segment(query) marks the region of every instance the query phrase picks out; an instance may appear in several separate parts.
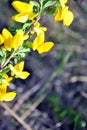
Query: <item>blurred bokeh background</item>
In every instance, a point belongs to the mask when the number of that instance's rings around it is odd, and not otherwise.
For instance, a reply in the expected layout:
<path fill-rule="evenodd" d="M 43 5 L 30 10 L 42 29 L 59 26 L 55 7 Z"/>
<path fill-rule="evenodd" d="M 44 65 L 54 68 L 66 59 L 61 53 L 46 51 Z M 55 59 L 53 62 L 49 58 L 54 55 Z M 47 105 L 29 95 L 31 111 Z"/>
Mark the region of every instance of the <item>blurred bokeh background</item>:
<path fill-rule="evenodd" d="M 25 59 L 25 70 L 30 72 L 31 76 L 25 80 L 15 79 L 10 85 L 10 89 L 17 91 L 17 97 L 13 101 L 9 102 L 4 102 L 0 103 L 0 130 L 87 130 L 87 73 L 87 0 L 69 0 L 70 10 L 73 11 L 75 19 L 70 27 L 66 27 L 61 23 L 54 23 L 52 16 L 43 16 L 40 21 L 42 25 L 47 27 L 48 29 L 46 33 L 46 41 L 54 41 L 55 45 L 50 52 L 40 55 L 36 52 L 32 52 L 28 54 Z M 10 18 L 14 12 L 10 4 L 13 0 L 0 0 L 0 31 L 4 27 L 12 26 L 14 23 Z M 26 1 L 28 0 L 23 0 Z"/>

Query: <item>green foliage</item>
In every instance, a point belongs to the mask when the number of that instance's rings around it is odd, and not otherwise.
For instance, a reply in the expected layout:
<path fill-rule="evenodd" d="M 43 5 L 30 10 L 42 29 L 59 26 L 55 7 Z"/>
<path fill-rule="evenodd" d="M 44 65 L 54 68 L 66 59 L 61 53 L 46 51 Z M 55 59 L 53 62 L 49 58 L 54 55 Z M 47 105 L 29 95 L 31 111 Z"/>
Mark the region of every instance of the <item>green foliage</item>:
<path fill-rule="evenodd" d="M 14 59 L 14 63 L 17 64 L 20 59 L 25 57 L 28 52 L 30 52 L 30 49 L 28 43 L 27 45 L 27 41 L 25 42 L 24 43 L 22 46 L 20 46 L 18 50 L 15 54 Z"/>
<path fill-rule="evenodd" d="M 0 64 L 4 62 L 5 62 L 6 58 L 6 51 L 1 48 L 0 49 Z"/>
<path fill-rule="evenodd" d="M 81 117 L 81 115 L 74 110 L 75 109 L 65 107 L 62 103 L 59 97 L 57 96 L 51 96 L 50 98 L 49 96 L 49 100 L 48 98 L 50 106 L 52 107 L 53 111 L 54 112 L 56 117 L 58 120 L 58 121 L 62 121 L 61 122 L 65 120 L 69 123 L 67 124 L 74 124 L 74 130 L 78 130 L 79 129 L 80 130 L 81 128 L 86 126 L 85 120 Z"/>

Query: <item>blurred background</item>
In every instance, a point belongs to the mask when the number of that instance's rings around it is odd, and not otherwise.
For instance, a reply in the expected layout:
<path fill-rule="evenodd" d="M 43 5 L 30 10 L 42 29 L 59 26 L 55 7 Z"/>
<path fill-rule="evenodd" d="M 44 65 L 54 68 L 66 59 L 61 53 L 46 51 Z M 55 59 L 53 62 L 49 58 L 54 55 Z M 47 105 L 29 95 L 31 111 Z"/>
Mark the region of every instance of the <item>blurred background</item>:
<path fill-rule="evenodd" d="M 13 101 L 9 102 L 0 102 L 0 130 L 87 130 L 87 73 L 87 0 L 69 0 L 70 9 L 74 14 L 74 20 L 71 26 L 67 27 L 63 26 L 62 22 L 60 23 L 54 23 L 52 16 L 43 16 L 40 21 L 42 25 L 47 27 L 48 29 L 46 33 L 46 41 L 54 41 L 55 45 L 50 52 L 40 55 L 36 52 L 32 52 L 28 54 L 25 59 L 25 70 L 30 72 L 31 76 L 25 80 L 15 79 L 10 85 L 10 89 L 17 91 L 17 96 Z M 15 23 L 9 18 L 13 15 L 14 11 L 10 4 L 13 0 L 0 0 L 0 31 L 4 27 L 12 26 Z"/>

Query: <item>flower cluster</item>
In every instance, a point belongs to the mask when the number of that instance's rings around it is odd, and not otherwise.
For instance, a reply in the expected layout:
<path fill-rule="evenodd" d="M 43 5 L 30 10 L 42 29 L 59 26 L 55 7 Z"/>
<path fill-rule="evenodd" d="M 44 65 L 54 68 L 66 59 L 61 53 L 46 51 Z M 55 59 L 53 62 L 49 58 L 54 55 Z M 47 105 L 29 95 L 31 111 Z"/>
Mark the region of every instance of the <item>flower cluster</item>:
<path fill-rule="evenodd" d="M 68 26 L 72 23 L 74 16 L 72 12 L 70 11 L 68 6 L 66 6 L 66 2 L 67 4 L 68 0 L 45 0 L 41 0 L 38 2 L 32 0 L 28 3 L 19 1 L 13 1 L 12 4 L 13 7 L 18 13 L 11 17 L 16 22 L 22 23 L 20 24 L 23 25 L 19 29 L 15 27 L 12 27 L 8 29 L 4 28 L 1 33 L 0 36 L 0 101 L 10 101 L 16 96 L 16 92 L 7 92 L 8 86 L 10 82 L 12 79 L 17 78 L 26 79 L 30 74 L 29 72 L 25 71 L 23 71 L 24 67 L 24 61 L 21 61 L 21 58 L 24 58 L 27 52 L 30 52 L 31 48 L 33 51 L 37 51 L 40 54 L 48 52 L 54 45 L 54 43 L 52 42 L 45 42 L 45 33 L 47 29 L 46 27 L 41 26 L 40 22 L 39 21 L 42 15 L 46 14 L 53 15 L 54 17 L 54 21 L 57 22 L 62 20 L 64 25 L 67 26 Z M 30 38 L 34 36 L 35 37 L 33 41 L 30 41 Z"/>

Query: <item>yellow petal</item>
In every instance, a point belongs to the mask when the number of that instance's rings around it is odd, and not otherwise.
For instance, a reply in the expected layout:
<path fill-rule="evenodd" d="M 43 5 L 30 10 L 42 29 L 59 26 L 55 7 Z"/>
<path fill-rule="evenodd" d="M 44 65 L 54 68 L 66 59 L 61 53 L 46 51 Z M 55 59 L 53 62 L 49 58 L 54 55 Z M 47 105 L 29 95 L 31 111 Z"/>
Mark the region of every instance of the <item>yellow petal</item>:
<path fill-rule="evenodd" d="M 34 28 L 34 29 L 37 34 L 38 35 L 43 32 L 44 34 L 44 30 L 45 31 L 48 29 L 45 27 L 37 27 L 39 28 L 35 27 Z"/>
<path fill-rule="evenodd" d="M 6 92 L 8 93 L 4 93 L 0 95 L 0 101 L 10 101 L 14 99 L 16 95 L 16 93 L 14 92 Z"/>
<path fill-rule="evenodd" d="M 14 76 L 15 74 L 15 78 L 27 79 L 26 78 L 31 74 L 26 71 L 23 71 L 24 65 L 24 61 L 23 61 L 19 63 L 14 66 L 10 65 L 9 66 L 11 70 L 11 75 Z"/>
<path fill-rule="evenodd" d="M 0 33 L 0 45 L 2 45 L 4 41 L 4 39 Z"/>
<path fill-rule="evenodd" d="M 10 64 L 9 66 L 11 70 L 11 75 L 14 76 L 14 74 L 18 73 L 17 72 L 15 68 Z"/>
<path fill-rule="evenodd" d="M 16 10 L 17 11 L 20 13 L 23 13 L 30 12 L 32 9 L 31 5 L 27 3 L 19 1 L 16 1 L 12 2 L 12 5 Z"/>
<path fill-rule="evenodd" d="M 5 28 L 2 30 L 2 35 L 5 40 L 9 39 L 13 37 L 11 33 Z"/>
<path fill-rule="evenodd" d="M 33 7 L 34 5 L 33 1 L 30 1 L 29 4 L 29 11 L 25 14 L 28 14 L 28 18 L 29 20 L 33 20 L 34 18 L 38 16 L 38 13 L 34 13 L 33 11 Z"/>
<path fill-rule="evenodd" d="M 7 88 L 7 84 L 6 83 L 2 83 L 1 85 L 0 83 L 0 93 L 6 93 Z"/>
<path fill-rule="evenodd" d="M 44 43 L 44 33 L 42 33 L 36 37 L 32 45 L 32 49 L 35 50 L 43 43 Z"/>
<path fill-rule="evenodd" d="M 68 6 L 64 6 L 66 7 L 62 8 L 62 17 L 63 19 L 66 15 L 69 7 Z"/>
<path fill-rule="evenodd" d="M 18 62 L 19 71 L 22 71 L 24 67 L 24 61 L 23 61 L 19 63 Z"/>
<path fill-rule="evenodd" d="M 43 31 L 47 31 L 47 28 L 45 27 L 41 27 L 39 28 Z"/>
<path fill-rule="evenodd" d="M 18 22 L 25 23 L 28 19 L 28 14 L 21 13 L 16 15 L 15 15 L 11 18 L 14 20 Z"/>
<path fill-rule="evenodd" d="M 15 49 L 19 47 L 19 46 L 23 44 L 23 39 L 24 41 L 23 37 L 24 33 L 23 30 L 18 30 L 14 37 L 13 36 L 12 48 L 16 48 Z"/>
<path fill-rule="evenodd" d="M 4 28 L 2 31 L 2 35 L 4 39 L 4 47 L 3 48 L 7 50 L 11 51 L 12 47 L 12 40 L 13 36 L 12 35 L 8 30 Z"/>
<path fill-rule="evenodd" d="M 33 5 L 34 5 L 32 1 L 30 2 L 29 3 L 29 4 L 24 2 L 16 1 L 12 3 L 12 5 L 19 13 L 19 14 L 12 17 L 12 19 L 18 22 L 24 23 L 25 22 L 29 19 L 29 20 L 33 20 L 38 14 L 34 14 L 33 11 Z"/>
<path fill-rule="evenodd" d="M 4 79 L 2 80 L 2 84 L 0 85 L 4 86 L 4 85 L 8 86 L 10 81 L 12 80 L 12 77 L 10 77 L 6 74 L 4 74 L 2 75 Z"/>
<path fill-rule="evenodd" d="M 63 20 L 63 24 L 66 26 L 69 26 L 72 22 L 74 18 L 74 16 L 72 12 L 71 11 L 67 11 L 67 12 Z"/>
<path fill-rule="evenodd" d="M 33 20 L 34 18 L 38 16 L 38 14 L 33 14 L 35 13 L 32 12 L 28 13 L 28 18 L 29 20 Z"/>
<path fill-rule="evenodd" d="M 67 13 L 69 7 L 68 6 L 64 6 L 64 8 L 60 7 L 58 9 L 56 13 L 55 12 L 55 17 L 54 18 L 55 22 L 63 20 Z"/>
<path fill-rule="evenodd" d="M 44 43 L 37 48 L 38 53 L 41 53 L 39 54 L 46 52 L 48 52 L 54 45 L 54 43 L 52 42 L 46 42 Z"/>
<path fill-rule="evenodd" d="M 13 66 L 10 64 L 9 66 L 12 72 L 15 74 L 23 70 L 24 66 L 24 61 L 23 61 L 19 63 L 17 63 L 17 64 Z"/>
<path fill-rule="evenodd" d="M 67 3 L 68 1 L 69 0 L 64 0 L 64 3 Z"/>
<path fill-rule="evenodd" d="M 39 22 L 35 22 L 37 23 L 33 26 L 36 27 L 40 27 L 40 23 Z"/>
<path fill-rule="evenodd" d="M 27 34 L 23 36 L 23 40 L 27 40 L 29 38 L 29 34 L 28 36 Z"/>
<path fill-rule="evenodd" d="M 60 3 L 63 9 L 64 5 L 65 7 L 65 3 L 66 3 L 69 1 L 67 0 L 59 0 Z"/>
<path fill-rule="evenodd" d="M 57 13 L 56 11 L 54 18 L 55 22 L 61 21 L 63 19 L 62 12 L 62 8 L 60 7 L 57 9 Z"/>
<path fill-rule="evenodd" d="M 20 72 L 20 73 L 14 77 L 18 78 L 25 79 L 31 74 L 26 71 L 22 71 L 24 72 Z"/>

